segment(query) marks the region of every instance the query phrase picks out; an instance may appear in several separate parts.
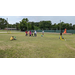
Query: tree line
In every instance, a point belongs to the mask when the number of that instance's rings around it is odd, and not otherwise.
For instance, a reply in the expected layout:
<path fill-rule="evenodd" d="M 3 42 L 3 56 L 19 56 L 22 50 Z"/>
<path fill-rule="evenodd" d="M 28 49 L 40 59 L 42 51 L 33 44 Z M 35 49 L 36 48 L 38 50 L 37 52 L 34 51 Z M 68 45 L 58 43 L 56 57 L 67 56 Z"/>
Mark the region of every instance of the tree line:
<path fill-rule="evenodd" d="M 75 30 L 75 23 L 73 26 L 72 23 L 66 23 L 62 22 L 57 24 L 55 22 L 53 25 L 51 21 L 47 21 L 33 22 L 29 22 L 28 18 L 23 18 L 20 22 L 19 24 L 18 22 L 14 24 L 10 24 L 7 22 L 8 21 L 3 18 L 0 18 L 0 29 L 4 29 L 8 27 L 9 28 L 17 28 L 15 29 L 23 31 L 28 30 L 60 30 L 60 27 L 63 31 L 66 27 L 67 30 Z"/>

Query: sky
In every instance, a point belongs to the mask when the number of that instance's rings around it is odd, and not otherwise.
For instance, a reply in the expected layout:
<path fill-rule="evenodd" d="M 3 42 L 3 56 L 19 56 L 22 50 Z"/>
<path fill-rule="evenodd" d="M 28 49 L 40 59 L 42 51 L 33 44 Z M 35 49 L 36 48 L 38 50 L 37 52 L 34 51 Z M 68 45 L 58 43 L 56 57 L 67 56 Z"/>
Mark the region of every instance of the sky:
<path fill-rule="evenodd" d="M 24 18 L 28 18 L 28 19 L 31 23 L 32 21 L 35 22 L 39 22 L 45 20 L 43 21 L 47 21 L 49 20 L 53 23 L 52 24 L 56 23 L 56 24 L 60 22 L 61 19 L 61 22 L 70 23 L 72 23 L 72 25 L 75 24 L 75 16 L 0 16 L 0 18 L 2 18 L 7 19 L 8 17 L 8 22 L 11 24 L 15 24 L 13 23 L 19 22 Z"/>

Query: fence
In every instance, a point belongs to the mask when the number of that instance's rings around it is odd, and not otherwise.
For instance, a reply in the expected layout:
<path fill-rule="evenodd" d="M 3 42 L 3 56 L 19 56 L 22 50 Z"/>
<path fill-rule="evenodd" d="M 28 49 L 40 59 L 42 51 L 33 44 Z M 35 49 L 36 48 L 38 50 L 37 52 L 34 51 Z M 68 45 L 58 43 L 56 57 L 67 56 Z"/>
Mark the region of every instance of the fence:
<path fill-rule="evenodd" d="M 60 33 L 60 30 L 44 30 L 44 32 L 51 32 L 56 33 Z M 67 30 L 67 33 L 70 33 L 75 34 L 75 30 Z M 38 32 L 42 32 L 42 30 L 35 30 Z M 33 32 L 34 32 L 34 30 L 30 30 Z M 64 30 L 61 31 L 64 32 Z"/>

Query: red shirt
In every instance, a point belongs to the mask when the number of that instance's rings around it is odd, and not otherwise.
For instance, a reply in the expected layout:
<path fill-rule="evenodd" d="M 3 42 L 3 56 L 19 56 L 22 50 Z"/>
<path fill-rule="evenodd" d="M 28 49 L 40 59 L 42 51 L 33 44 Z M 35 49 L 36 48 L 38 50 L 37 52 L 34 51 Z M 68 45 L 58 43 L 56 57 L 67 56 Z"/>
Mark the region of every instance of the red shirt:
<path fill-rule="evenodd" d="M 27 34 L 27 30 L 25 33 Z"/>

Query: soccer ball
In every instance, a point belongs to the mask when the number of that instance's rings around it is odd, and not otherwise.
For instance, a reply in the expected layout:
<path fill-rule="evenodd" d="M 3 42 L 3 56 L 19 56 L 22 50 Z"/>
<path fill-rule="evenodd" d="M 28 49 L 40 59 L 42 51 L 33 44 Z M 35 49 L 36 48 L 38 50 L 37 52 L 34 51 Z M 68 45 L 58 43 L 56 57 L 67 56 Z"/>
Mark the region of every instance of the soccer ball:
<path fill-rule="evenodd" d="M 43 37 L 43 35 L 40 36 Z"/>

